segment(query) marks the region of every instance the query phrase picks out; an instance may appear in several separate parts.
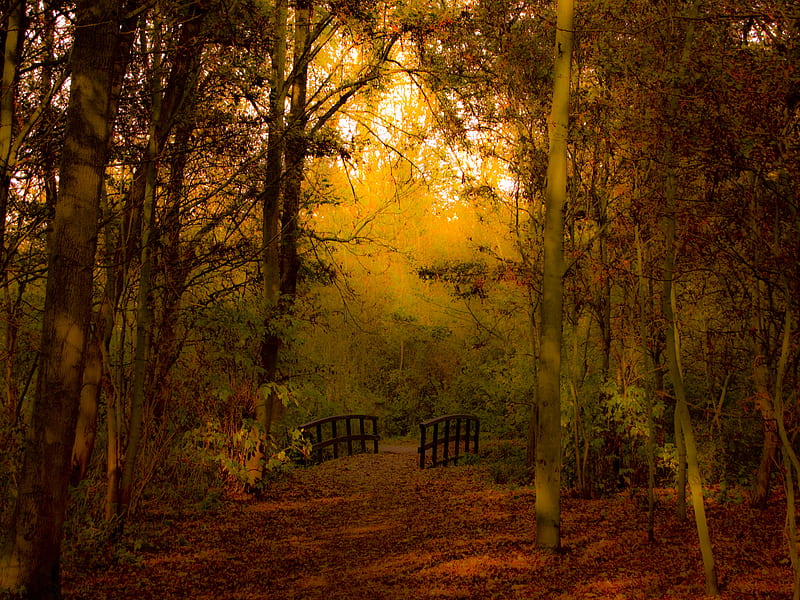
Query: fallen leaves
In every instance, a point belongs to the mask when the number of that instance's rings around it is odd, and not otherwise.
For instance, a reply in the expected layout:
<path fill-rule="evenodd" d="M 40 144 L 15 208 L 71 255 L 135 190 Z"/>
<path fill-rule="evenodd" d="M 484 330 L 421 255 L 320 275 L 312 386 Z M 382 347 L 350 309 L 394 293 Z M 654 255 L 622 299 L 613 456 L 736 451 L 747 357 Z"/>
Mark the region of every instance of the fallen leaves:
<path fill-rule="evenodd" d="M 666 495 L 657 514 L 657 544 L 648 544 L 645 533 L 645 513 L 623 497 L 598 500 L 563 499 L 563 553 L 539 552 L 535 547 L 535 498 L 532 490 L 491 487 L 482 466 L 419 470 L 412 452 L 347 457 L 293 473 L 289 480 L 275 484 L 266 499 L 229 501 L 219 512 L 184 516 L 151 525 L 151 541 L 138 564 L 117 565 L 105 571 L 78 572 L 69 564 L 64 565 L 64 599 L 142 599 L 155 598 L 309 600 L 389 600 L 455 598 L 526 600 L 623 599 L 703 599 L 703 578 L 693 525 L 677 523 Z M 780 512 L 721 505 L 713 507 L 711 524 L 724 598 L 732 600 L 779 599 L 790 597 L 791 573 L 786 563 Z"/>

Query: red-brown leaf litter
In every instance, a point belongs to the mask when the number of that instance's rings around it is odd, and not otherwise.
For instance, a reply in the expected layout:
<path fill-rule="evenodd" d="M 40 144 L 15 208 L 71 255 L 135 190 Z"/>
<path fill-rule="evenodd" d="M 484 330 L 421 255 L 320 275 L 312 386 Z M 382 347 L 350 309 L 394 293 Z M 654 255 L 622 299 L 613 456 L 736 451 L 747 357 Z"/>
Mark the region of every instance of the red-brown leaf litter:
<path fill-rule="evenodd" d="M 646 510 L 636 497 L 628 494 L 592 500 L 565 497 L 562 506 L 562 553 L 544 552 L 535 548 L 535 500 L 533 488 L 495 485 L 482 465 L 419 470 L 412 447 L 384 449 L 380 454 L 356 455 L 293 471 L 288 478 L 275 484 L 265 497 L 231 499 L 215 510 L 195 513 L 166 511 L 150 518 L 143 529 L 144 541 L 134 556 L 113 566 L 80 571 L 68 561 L 63 567 L 64 599 L 322 600 L 501 599 L 705 599 L 701 560 L 692 519 L 681 525 L 675 517 L 673 492 L 660 492 L 654 545 L 646 540 Z M 792 578 L 784 529 L 784 506 L 778 498 L 768 510 L 751 509 L 747 504 L 719 503 L 708 499 L 708 511 L 723 599 L 790 599 Z"/>

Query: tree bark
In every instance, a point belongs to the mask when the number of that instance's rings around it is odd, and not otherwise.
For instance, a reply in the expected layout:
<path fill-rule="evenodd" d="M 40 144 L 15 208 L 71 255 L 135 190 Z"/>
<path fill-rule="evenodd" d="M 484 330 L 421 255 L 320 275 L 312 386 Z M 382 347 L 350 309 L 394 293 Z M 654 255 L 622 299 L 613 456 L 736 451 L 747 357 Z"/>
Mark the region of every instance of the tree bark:
<path fill-rule="evenodd" d="M 291 102 L 286 131 L 284 204 L 281 219 L 281 283 L 280 290 L 282 299 L 287 303 L 286 309 L 290 310 L 296 296 L 299 270 L 298 244 L 300 235 L 299 216 L 301 203 L 301 192 L 307 148 L 306 129 L 308 118 L 306 103 L 308 72 L 308 59 L 311 41 L 310 29 L 313 12 L 311 0 L 298 0 L 296 8 L 295 37 L 294 77 L 291 90 Z"/>
<path fill-rule="evenodd" d="M 265 438 L 257 444 L 257 451 L 247 459 L 248 485 L 258 484 L 263 475 L 263 461 L 273 420 L 273 410 L 276 400 L 269 386 L 276 379 L 278 358 L 281 345 L 281 336 L 274 330 L 280 296 L 281 267 L 280 260 L 280 242 L 281 238 L 280 219 L 282 204 L 283 167 L 286 86 L 285 75 L 286 71 L 288 0 L 278 0 L 275 7 L 273 24 L 275 40 L 271 55 L 272 67 L 270 97 L 270 116 L 264 189 L 260 197 L 262 213 L 261 263 L 263 282 L 264 332 L 259 354 L 261 370 L 259 389 L 256 394 L 255 419 L 259 425 Z"/>
<path fill-rule="evenodd" d="M 81 393 L 77 426 L 72 459 L 72 483 L 77 484 L 86 474 L 94 447 L 97 426 L 96 422 L 106 363 L 105 358 L 112 334 L 114 305 L 111 301 L 114 287 L 113 269 L 106 267 L 106 285 L 97 312 L 94 317 L 94 325 L 91 336 L 87 343 L 87 361 L 84 371 L 84 382 Z M 117 114 L 125 74 L 129 65 L 133 36 L 138 21 L 137 17 L 128 17 L 120 26 L 119 49 L 113 72 L 109 112 L 113 115 Z M 107 265 L 116 263 L 111 254 L 106 249 Z M 105 187 L 102 193 L 102 212 L 106 211 Z M 113 445 L 109 441 L 109 449 Z"/>
<path fill-rule="evenodd" d="M 24 588 L 30 598 L 54 599 L 60 596 L 59 558 L 67 500 L 68 482 L 87 341 L 91 322 L 92 281 L 96 246 L 99 205 L 113 118 L 111 98 L 114 66 L 119 48 L 119 3 L 112 0 L 81 0 L 76 6 L 77 24 L 70 62 L 72 79 L 60 173 L 60 188 L 49 246 L 48 273 L 43 316 L 40 365 L 30 427 L 25 438 L 21 474 L 10 528 L 0 550 L 0 588 L 14 592 Z"/>
<path fill-rule="evenodd" d="M 5 353 L 2 360 L 4 364 L 3 373 L 8 420 L 11 424 L 16 418 L 19 395 L 16 382 L 15 367 L 18 327 L 17 307 L 10 297 L 7 266 L 9 258 L 6 248 L 6 224 L 11 187 L 11 182 L 17 158 L 14 148 L 17 85 L 19 64 L 19 56 L 24 39 L 25 5 L 24 0 L 15 0 L 8 13 L 5 31 L 4 57 L 0 85 L 0 276 L 5 297 L 3 323 L 4 327 Z"/>
<path fill-rule="evenodd" d="M 553 101 L 549 125 L 549 153 L 545 196 L 546 210 L 544 238 L 543 293 L 541 313 L 541 348 L 538 387 L 539 418 L 536 447 L 536 470 L 535 477 L 536 499 L 537 544 L 541 548 L 560 549 L 561 421 L 561 392 L 560 387 L 563 295 L 563 238 L 564 234 L 563 207 L 566 200 L 567 182 L 567 150 L 570 78 L 573 37 L 573 0 L 558 0 L 554 69 Z"/>

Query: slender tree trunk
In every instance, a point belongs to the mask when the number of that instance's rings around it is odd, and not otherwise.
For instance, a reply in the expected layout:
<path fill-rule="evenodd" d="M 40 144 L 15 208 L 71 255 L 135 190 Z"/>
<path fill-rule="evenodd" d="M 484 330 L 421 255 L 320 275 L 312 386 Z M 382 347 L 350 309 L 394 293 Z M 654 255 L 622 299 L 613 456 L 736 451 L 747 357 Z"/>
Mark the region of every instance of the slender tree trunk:
<path fill-rule="evenodd" d="M 153 375 L 151 384 L 157 389 L 166 391 L 157 397 L 153 412 L 157 419 L 163 413 L 169 394 L 166 390 L 172 389 L 169 383 L 171 369 L 179 357 L 181 346 L 178 327 L 182 298 L 186 289 L 188 276 L 193 266 L 192 253 L 181 241 L 181 232 L 183 220 L 183 192 L 190 140 L 195 128 L 195 121 L 193 115 L 188 117 L 176 127 L 175 138 L 169 164 L 169 179 L 165 191 L 166 209 L 160 222 L 161 238 L 161 266 L 165 283 L 163 292 L 160 296 L 161 308 L 157 328 L 159 332 L 158 344 L 154 348 L 155 353 Z"/>
<path fill-rule="evenodd" d="M 783 461 L 785 476 L 786 493 L 787 527 L 787 539 L 789 547 L 789 552 L 793 575 L 793 600 L 800 600 L 800 556 L 798 553 L 798 536 L 796 516 L 796 509 L 794 473 L 800 473 L 795 468 L 790 457 L 790 453 L 787 451 L 783 453 Z"/>
<path fill-rule="evenodd" d="M 107 228 L 104 236 L 106 261 L 105 274 L 105 286 L 98 314 L 95 318 L 96 330 L 103 366 L 103 382 L 106 393 L 106 425 L 107 437 L 106 460 L 106 492 L 104 500 L 104 519 L 109 522 L 116 518 L 119 510 L 119 484 L 121 472 L 120 447 L 120 438 L 121 408 L 117 392 L 108 369 L 108 356 L 115 319 L 114 310 L 115 303 L 114 299 L 115 269 L 110 261 L 114 254 L 114 242 Z M 103 210 L 106 224 L 110 222 L 110 213 L 108 209 L 107 198 L 104 193 Z M 101 389 L 94 390 L 99 394 Z"/>
<path fill-rule="evenodd" d="M 667 326 L 666 335 L 666 350 L 670 376 L 676 396 L 676 426 L 685 445 L 687 471 L 704 568 L 707 592 L 712 595 L 719 595 L 711 540 L 705 513 L 702 479 L 699 468 L 696 443 L 687 402 L 684 383 L 679 361 L 676 320 L 672 302 L 675 254 L 675 212 L 676 196 L 674 167 L 667 162 L 668 167 L 666 198 L 667 196 L 667 213 L 664 224 L 666 249 L 664 275 L 663 310 Z"/>
<path fill-rule="evenodd" d="M 719 595 L 711 540 L 706 519 L 702 480 L 698 463 L 696 443 L 687 402 L 683 376 L 680 363 L 676 318 L 673 305 L 675 293 L 673 287 L 675 267 L 675 244 L 677 189 L 677 181 L 671 137 L 668 137 L 664 160 L 667 169 L 665 187 L 666 210 L 663 225 L 665 241 L 665 262 L 663 276 L 662 308 L 666 324 L 666 350 L 668 367 L 676 398 L 676 432 L 685 444 L 687 470 L 705 574 L 707 592 L 712 595 Z M 679 81 L 683 78 L 688 57 L 693 41 L 693 22 L 689 22 L 679 66 Z M 677 116 L 677 93 L 673 92 L 669 107 L 670 117 Z M 692 8 L 692 14 L 696 16 L 696 3 Z"/>
<path fill-rule="evenodd" d="M 567 150 L 570 80 L 573 37 L 573 0 L 558 0 L 552 111 L 549 124 L 549 155 L 548 159 L 544 240 L 543 292 L 541 315 L 541 352 L 538 385 L 539 423 L 536 447 L 536 470 L 535 477 L 536 501 L 537 545 L 541 548 L 560 549 L 561 421 L 561 392 L 560 387 L 563 295 L 563 238 L 564 234 L 563 211 L 567 189 Z"/>
<path fill-rule="evenodd" d="M 686 397 L 686 393 L 680 361 L 678 333 L 674 304 L 676 295 L 674 290 L 677 193 L 677 179 L 673 138 L 668 134 L 663 160 L 666 167 L 665 190 L 665 213 L 662 224 L 665 238 L 665 258 L 663 276 L 662 308 L 666 325 L 666 350 L 668 367 L 676 398 L 676 432 L 685 444 L 687 471 L 704 569 L 707 594 L 719 595 L 712 545 L 705 512 L 702 480 L 699 468 L 696 443 Z M 677 82 L 683 81 L 694 38 L 694 20 L 697 16 L 697 1 L 690 8 L 690 16 L 678 65 Z M 673 123 L 678 115 L 678 90 L 673 90 L 669 101 L 667 123 Z"/>
<path fill-rule="evenodd" d="M 16 162 L 16 158 L 14 150 L 16 90 L 19 62 L 19 55 L 24 38 L 25 0 L 13 0 L 7 18 L 5 30 L 4 55 L 0 85 L 0 251 L 0 265 L 5 271 L 5 243 L 6 221 L 11 179 Z"/>
<path fill-rule="evenodd" d="M 756 474 L 750 505 L 760 508 L 766 508 L 770 493 L 773 468 L 777 458 L 777 451 L 780 444 L 770 384 L 770 362 L 773 362 L 768 348 L 771 331 L 769 327 L 764 321 L 764 315 L 768 309 L 764 305 L 764 299 L 766 295 L 765 284 L 760 281 L 756 283 L 756 295 L 752 329 L 753 363 L 753 379 L 756 403 L 762 417 L 763 439 L 759 464 Z"/>
<path fill-rule="evenodd" d="M 9 288 L 7 270 L 10 257 L 6 250 L 6 224 L 11 183 L 17 157 L 14 148 L 15 110 L 19 60 L 19 55 L 24 38 L 24 22 L 25 4 L 24 0 L 15 0 L 10 8 L 5 29 L 4 57 L 0 85 L 0 279 L 5 297 L 4 308 L 5 315 L 2 320 L 5 328 L 5 352 L 3 356 L 5 397 L 9 422 L 13 423 L 16 417 L 19 398 L 16 382 L 15 365 L 18 325 L 18 318 Z"/>
<path fill-rule="evenodd" d="M 585 331 L 581 333 L 581 317 L 576 314 L 572 320 L 575 324 L 572 328 L 572 349 L 568 372 L 568 382 L 573 409 L 572 438 L 574 448 L 573 453 L 575 462 L 576 484 L 577 490 L 581 497 L 587 498 L 591 497 L 591 489 L 588 478 L 588 462 L 586 458 L 585 447 L 588 442 L 583 422 L 583 410 L 580 397 L 580 388 L 585 377 L 585 370 L 581 367 L 585 362 L 585 356 L 580 355 L 580 344 L 581 334 L 585 332 L 586 338 L 583 343 L 588 344 L 588 339 L 590 335 L 590 325 L 585 326 Z"/>
<path fill-rule="evenodd" d="M 687 452 L 686 443 L 681 426 L 681 420 L 679 414 L 679 408 L 676 402 L 674 413 L 674 436 L 676 448 L 676 459 L 677 463 L 676 470 L 676 512 L 678 520 L 682 522 L 686 521 L 687 517 L 687 503 L 686 496 L 687 474 Z"/>
<path fill-rule="evenodd" d="M 262 431 L 252 433 L 264 437 L 256 441 L 256 450 L 247 460 L 248 485 L 254 486 L 263 478 L 263 464 L 273 420 L 273 406 L 279 401 L 270 386 L 277 377 L 278 356 L 281 345 L 280 333 L 274 330 L 278 310 L 281 277 L 280 252 L 281 233 L 280 218 L 282 204 L 283 162 L 285 127 L 286 72 L 288 0 L 277 0 L 273 16 L 273 24 L 275 40 L 271 55 L 270 119 L 268 133 L 264 191 L 260 195 L 262 214 L 261 264 L 263 283 L 264 332 L 260 349 L 261 374 L 256 398 L 255 419 Z"/>
<path fill-rule="evenodd" d="M 146 400 L 146 387 L 148 362 L 151 340 L 151 296 L 152 284 L 151 280 L 153 257 L 153 237 L 156 196 L 157 162 L 159 151 L 159 132 L 157 128 L 161 119 L 162 97 L 161 46 L 161 24 L 157 21 L 154 26 L 155 32 L 155 44 L 153 48 L 152 77 L 153 92 L 151 121 L 147 154 L 144 200 L 142 209 L 141 264 L 136 313 L 136 331 L 128 440 L 120 485 L 120 514 L 124 521 L 130 509 L 133 496 L 133 490 L 140 450 L 143 442 L 143 418 Z"/>
<path fill-rule="evenodd" d="M 670 191 L 668 186 L 667 196 L 668 214 L 665 220 L 666 253 L 664 275 L 664 294 L 663 311 L 667 325 L 666 336 L 666 349 L 668 366 L 676 398 L 676 424 L 685 445 L 687 473 L 705 573 L 707 594 L 719 596 L 712 545 L 705 512 L 702 480 L 699 468 L 696 443 L 687 402 L 684 383 L 679 361 L 676 322 L 671 299 L 674 273 L 675 209 L 675 197 L 674 188 Z"/>
<path fill-rule="evenodd" d="M 84 373 L 84 382 L 81 393 L 75 441 L 73 448 L 71 481 L 75 485 L 86 475 L 96 439 L 97 417 L 106 364 L 105 356 L 112 332 L 114 303 L 109 304 L 112 294 L 113 287 L 107 276 L 104 293 L 101 298 L 100 306 L 94 318 L 94 326 L 88 343 Z M 117 114 L 125 74 L 129 65 L 131 49 L 134 33 L 138 21 L 137 17 L 129 17 L 120 25 L 119 50 L 113 71 L 109 110 L 113 116 Z M 101 193 L 101 211 L 107 213 L 107 199 L 104 187 Z M 113 258 L 106 249 L 106 264 L 115 264 Z M 110 273 L 110 268 L 106 267 L 106 273 Z M 107 224 L 109 219 L 103 219 Z"/>
<path fill-rule="evenodd" d="M 296 75 L 292 83 L 291 94 L 291 104 L 287 122 L 285 157 L 286 179 L 284 193 L 284 203 L 281 221 L 281 295 L 286 301 L 290 310 L 297 292 L 299 265 L 298 244 L 300 235 L 299 218 L 301 203 L 301 192 L 307 148 L 306 131 L 308 117 L 306 103 L 308 71 L 308 61 L 311 39 L 310 31 L 313 12 L 311 0 L 298 0 L 296 8 L 294 71 Z"/>
<path fill-rule="evenodd" d="M 59 559 L 66 506 L 71 457 L 79 401 L 85 350 L 91 319 L 92 283 L 97 234 L 98 211 L 113 117 L 111 106 L 112 75 L 119 46 L 119 5 L 113 0 L 81 0 L 76 6 L 77 24 L 70 61 L 72 80 L 60 174 L 60 188 L 49 246 L 48 271 L 43 320 L 39 374 L 30 427 L 26 435 L 20 480 L 10 528 L 0 549 L 0 589 L 16 591 L 23 587 L 30 598 L 55 599 L 60 595 Z"/>
<path fill-rule="evenodd" d="M 780 354 L 776 368 L 773 394 L 774 402 L 774 412 L 773 416 L 776 426 L 777 433 L 781 442 L 785 477 L 787 512 L 786 526 L 789 551 L 793 572 L 793 600 L 800 600 L 800 557 L 797 546 L 798 538 L 796 512 L 794 474 L 800 475 L 800 461 L 786 430 L 784 416 L 784 384 L 794 333 L 794 315 L 791 304 L 791 298 L 787 298 L 787 306 L 785 310 Z M 788 288 L 784 280 L 784 289 Z"/>
<path fill-rule="evenodd" d="M 647 324 L 646 301 L 647 294 L 644 277 L 644 255 L 638 227 L 635 232 L 635 239 L 637 255 L 636 273 L 638 286 L 639 324 L 639 335 L 641 347 L 647 373 L 644 386 L 646 402 L 647 439 L 646 448 L 646 456 L 648 468 L 648 510 L 647 529 L 648 541 L 655 542 L 655 527 L 654 523 L 655 511 L 655 427 L 653 399 L 654 387 L 651 382 L 651 376 L 655 371 L 651 354 L 648 348 L 648 333 Z"/>

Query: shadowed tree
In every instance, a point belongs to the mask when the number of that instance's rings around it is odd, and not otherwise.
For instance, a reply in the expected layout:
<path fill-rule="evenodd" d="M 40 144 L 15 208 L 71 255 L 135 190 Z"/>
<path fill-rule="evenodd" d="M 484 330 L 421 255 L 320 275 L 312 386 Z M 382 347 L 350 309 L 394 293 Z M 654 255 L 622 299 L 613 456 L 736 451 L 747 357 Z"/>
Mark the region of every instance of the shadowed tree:
<path fill-rule="evenodd" d="M 114 119 L 112 92 L 116 64 L 124 43 L 130 43 L 131 36 L 122 33 L 120 27 L 124 7 L 116 0 L 81 0 L 76 7 L 76 26 L 70 63 L 72 79 L 60 170 L 58 199 L 49 244 L 48 274 L 43 318 L 39 372 L 30 425 L 24 443 L 22 469 L 11 524 L 0 549 L 0 588 L 16 593 L 23 589 L 28 598 L 53 599 L 60 597 L 59 557 L 65 512 L 72 451 L 91 316 L 92 284 L 101 193 L 108 154 L 108 145 Z"/>

